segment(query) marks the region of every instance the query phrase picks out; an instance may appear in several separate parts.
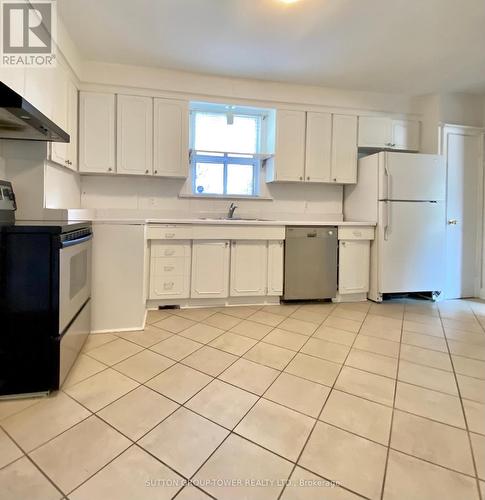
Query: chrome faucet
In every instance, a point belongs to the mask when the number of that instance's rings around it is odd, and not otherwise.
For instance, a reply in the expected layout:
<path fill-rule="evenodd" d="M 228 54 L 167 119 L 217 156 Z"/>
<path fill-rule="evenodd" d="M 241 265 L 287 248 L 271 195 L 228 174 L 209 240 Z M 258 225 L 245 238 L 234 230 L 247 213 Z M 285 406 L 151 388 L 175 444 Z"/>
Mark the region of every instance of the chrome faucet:
<path fill-rule="evenodd" d="M 238 206 L 232 202 L 229 207 L 227 215 L 228 220 L 229 219 L 233 219 L 235 210 L 239 207 Z"/>

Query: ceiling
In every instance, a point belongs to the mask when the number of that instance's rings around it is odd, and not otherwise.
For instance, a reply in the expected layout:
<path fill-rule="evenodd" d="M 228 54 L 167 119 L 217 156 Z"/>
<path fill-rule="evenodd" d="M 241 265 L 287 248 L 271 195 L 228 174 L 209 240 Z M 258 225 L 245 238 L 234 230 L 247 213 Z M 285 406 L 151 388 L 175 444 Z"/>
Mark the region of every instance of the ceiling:
<path fill-rule="evenodd" d="M 404 93 L 410 95 L 450 91 L 485 92 L 485 2 L 481 0 L 304 0 L 288 5 L 275 0 L 58 0 L 58 9 L 71 35 L 84 57 L 90 60 L 160 67 L 213 74 L 353 89 Z"/>

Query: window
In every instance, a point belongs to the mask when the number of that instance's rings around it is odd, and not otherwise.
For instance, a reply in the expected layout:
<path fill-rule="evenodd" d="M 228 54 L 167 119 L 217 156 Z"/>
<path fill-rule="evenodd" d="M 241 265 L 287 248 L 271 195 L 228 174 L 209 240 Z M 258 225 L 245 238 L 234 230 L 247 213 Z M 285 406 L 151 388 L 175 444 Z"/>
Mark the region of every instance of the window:
<path fill-rule="evenodd" d="M 268 111 L 263 109 L 205 103 L 192 103 L 191 110 L 191 170 L 192 194 L 199 196 L 230 196 L 257 197 L 260 193 L 260 179 L 262 131 Z"/>

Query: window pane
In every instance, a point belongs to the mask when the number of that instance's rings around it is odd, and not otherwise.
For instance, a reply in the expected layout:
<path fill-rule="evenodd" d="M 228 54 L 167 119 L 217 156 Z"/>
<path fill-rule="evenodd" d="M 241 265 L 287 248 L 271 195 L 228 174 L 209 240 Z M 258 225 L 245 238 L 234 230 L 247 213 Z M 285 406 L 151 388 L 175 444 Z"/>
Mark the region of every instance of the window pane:
<path fill-rule="evenodd" d="M 195 126 L 194 149 L 204 151 L 216 151 L 257 154 L 259 126 L 259 121 L 258 117 L 254 116 L 235 115 L 232 124 L 228 124 L 226 114 L 222 113 L 215 113 L 195 112 Z"/>
<path fill-rule="evenodd" d="M 198 162 L 195 166 L 195 194 L 223 194 L 224 174 L 224 168 L 223 164 Z"/>
<path fill-rule="evenodd" d="M 253 195 L 253 184 L 254 169 L 253 165 L 233 164 L 228 164 L 227 169 L 227 194 L 242 195 Z"/>

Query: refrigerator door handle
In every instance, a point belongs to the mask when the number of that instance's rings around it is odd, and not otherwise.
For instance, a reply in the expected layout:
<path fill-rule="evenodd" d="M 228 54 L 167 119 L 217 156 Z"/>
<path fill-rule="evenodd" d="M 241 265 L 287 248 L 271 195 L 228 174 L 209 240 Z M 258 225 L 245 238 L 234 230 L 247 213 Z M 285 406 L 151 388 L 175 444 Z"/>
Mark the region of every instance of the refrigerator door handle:
<path fill-rule="evenodd" d="M 385 173 L 387 180 L 387 188 L 386 199 L 390 199 L 391 197 L 391 192 L 392 180 L 391 175 L 389 171 L 387 164 L 384 168 Z"/>
<path fill-rule="evenodd" d="M 384 235 L 384 240 L 386 241 L 388 240 L 388 236 L 390 232 L 391 226 L 391 203 L 389 200 L 385 202 L 385 214 Z"/>

